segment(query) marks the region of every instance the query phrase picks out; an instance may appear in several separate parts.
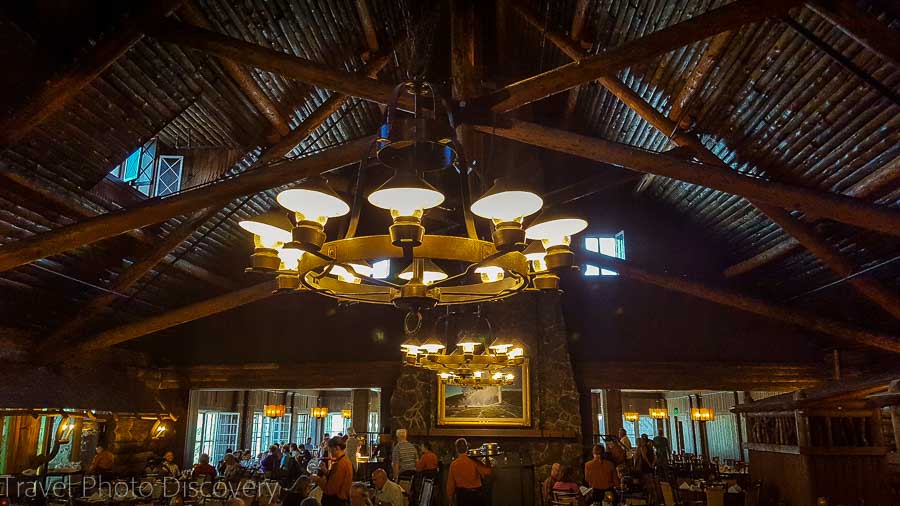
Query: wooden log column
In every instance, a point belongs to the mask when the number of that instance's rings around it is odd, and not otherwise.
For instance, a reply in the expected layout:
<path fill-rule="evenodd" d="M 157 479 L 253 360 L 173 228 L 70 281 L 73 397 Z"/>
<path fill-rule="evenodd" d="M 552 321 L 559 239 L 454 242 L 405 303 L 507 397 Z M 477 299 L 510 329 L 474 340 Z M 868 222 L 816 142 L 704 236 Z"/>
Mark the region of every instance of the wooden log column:
<path fill-rule="evenodd" d="M 605 391 L 605 398 L 603 404 L 603 413 L 607 434 L 617 434 L 618 430 L 623 427 L 623 407 L 621 390 L 615 389 L 609 389 Z"/>
<path fill-rule="evenodd" d="M 358 434 L 368 432 L 369 395 L 370 391 L 366 389 L 356 389 L 352 391 L 352 429 Z"/>

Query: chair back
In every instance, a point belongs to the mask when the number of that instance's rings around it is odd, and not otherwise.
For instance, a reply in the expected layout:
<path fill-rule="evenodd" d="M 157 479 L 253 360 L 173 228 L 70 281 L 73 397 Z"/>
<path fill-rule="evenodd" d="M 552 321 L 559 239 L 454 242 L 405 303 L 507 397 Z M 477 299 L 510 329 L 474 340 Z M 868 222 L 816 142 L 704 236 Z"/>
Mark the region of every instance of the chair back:
<path fill-rule="evenodd" d="M 571 492 L 558 491 L 554 490 L 551 497 L 551 505 L 556 506 L 576 506 L 579 504 L 578 499 L 579 499 L 578 494 Z"/>
<path fill-rule="evenodd" d="M 724 502 L 725 490 L 722 488 L 716 487 L 706 488 L 707 506 L 724 506 Z"/>
<path fill-rule="evenodd" d="M 673 489 L 670 483 L 666 482 L 660 482 L 660 485 L 665 506 L 675 506 L 675 501 Z"/>

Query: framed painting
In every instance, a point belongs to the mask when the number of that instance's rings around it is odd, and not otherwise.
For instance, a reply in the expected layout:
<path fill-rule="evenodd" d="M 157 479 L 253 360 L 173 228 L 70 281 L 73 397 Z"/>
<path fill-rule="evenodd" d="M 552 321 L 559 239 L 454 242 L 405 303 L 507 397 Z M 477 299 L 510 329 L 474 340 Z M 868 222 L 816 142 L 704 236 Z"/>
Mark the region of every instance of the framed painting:
<path fill-rule="evenodd" d="M 437 402 L 438 410 L 437 425 L 520 426 L 529 426 L 531 421 L 529 365 L 527 358 L 517 372 L 513 385 L 475 388 L 449 385 L 438 377 L 438 397 Z"/>

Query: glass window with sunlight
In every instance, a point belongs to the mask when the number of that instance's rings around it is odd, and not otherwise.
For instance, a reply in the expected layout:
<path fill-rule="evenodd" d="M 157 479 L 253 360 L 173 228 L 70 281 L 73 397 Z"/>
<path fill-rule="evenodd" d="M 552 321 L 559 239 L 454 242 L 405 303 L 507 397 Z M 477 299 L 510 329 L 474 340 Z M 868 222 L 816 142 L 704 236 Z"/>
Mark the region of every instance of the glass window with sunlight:
<path fill-rule="evenodd" d="M 584 238 L 584 246 L 587 251 L 598 253 L 620 259 L 625 259 L 625 247 L 624 232 L 621 231 L 613 235 L 597 236 L 592 236 Z M 586 264 L 584 274 L 586 276 L 616 276 L 619 274 L 612 270 L 604 269 L 594 265 Z"/>
<path fill-rule="evenodd" d="M 277 418 L 273 418 L 267 417 L 261 412 L 254 413 L 253 426 L 251 437 L 251 450 L 254 456 L 256 456 L 267 451 L 272 444 L 282 444 L 291 440 L 290 428 L 291 418 L 292 414 L 286 413 L 283 417 Z"/>
<path fill-rule="evenodd" d="M 202 411 L 198 413 L 193 454 L 193 461 L 196 462 L 200 454 L 208 454 L 213 465 L 223 458 L 228 449 L 237 449 L 239 429 L 239 414 L 230 412 Z"/>

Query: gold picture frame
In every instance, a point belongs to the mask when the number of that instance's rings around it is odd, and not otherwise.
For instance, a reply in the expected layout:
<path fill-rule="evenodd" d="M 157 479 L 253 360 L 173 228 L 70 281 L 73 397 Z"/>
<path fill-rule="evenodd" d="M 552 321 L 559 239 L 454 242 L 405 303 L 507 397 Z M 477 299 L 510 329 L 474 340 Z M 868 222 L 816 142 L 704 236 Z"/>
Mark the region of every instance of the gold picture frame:
<path fill-rule="evenodd" d="M 437 425 L 494 426 L 518 427 L 531 426 L 530 384 L 529 363 L 527 358 L 519 368 L 516 381 L 512 386 L 498 387 L 484 387 L 480 389 L 447 385 L 442 379 L 438 378 L 437 401 Z M 478 402 L 488 402 L 493 399 L 486 398 L 494 391 L 497 395 L 497 403 L 475 406 L 447 406 L 448 399 L 455 398 L 459 396 L 475 395 L 476 390 Z M 484 411 L 485 408 L 492 408 L 496 416 L 473 415 L 473 411 Z M 515 393 L 515 397 L 503 400 L 503 393 Z"/>

